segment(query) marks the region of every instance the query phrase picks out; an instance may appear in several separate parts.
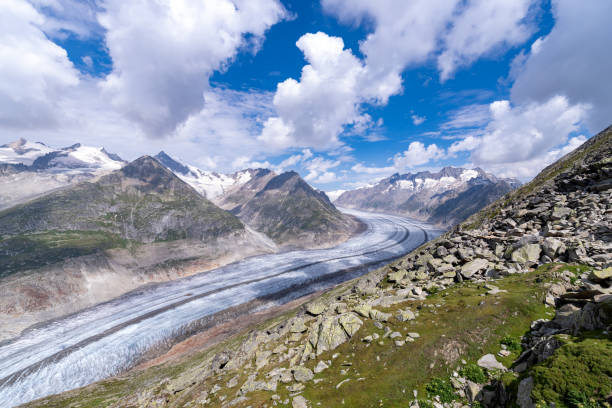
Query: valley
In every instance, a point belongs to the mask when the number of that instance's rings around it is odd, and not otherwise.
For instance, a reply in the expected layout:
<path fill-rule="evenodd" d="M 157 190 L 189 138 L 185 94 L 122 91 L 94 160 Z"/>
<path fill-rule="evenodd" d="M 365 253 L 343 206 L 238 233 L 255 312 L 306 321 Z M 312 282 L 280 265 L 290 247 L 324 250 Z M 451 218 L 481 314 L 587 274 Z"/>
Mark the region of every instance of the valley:
<path fill-rule="evenodd" d="M 256 304 L 259 311 L 329 287 L 362 274 L 415 248 L 442 232 L 419 222 L 400 217 L 345 210 L 348 214 L 358 218 L 368 226 L 364 232 L 333 248 L 318 250 L 296 251 L 252 257 L 214 270 L 166 283 L 146 286 L 108 302 L 30 328 L 17 338 L 6 341 L 0 346 L 0 401 L 3 406 L 12 406 L 51 394 L 68 390 L 121 373 L 141 361 L 150 350 L 166 351 L 177 339 L 222 322 L 214 317 L 224 310 L 256 300 L 266 300 Z M 241 313 L 253 313 L 247 309 Z"/>

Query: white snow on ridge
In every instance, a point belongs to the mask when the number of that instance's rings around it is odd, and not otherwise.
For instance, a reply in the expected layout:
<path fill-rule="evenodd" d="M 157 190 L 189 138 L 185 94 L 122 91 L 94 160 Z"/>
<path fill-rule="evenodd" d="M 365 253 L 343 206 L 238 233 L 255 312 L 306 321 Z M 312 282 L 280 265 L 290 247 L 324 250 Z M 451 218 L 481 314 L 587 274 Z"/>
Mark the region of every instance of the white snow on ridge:
<path fill-rule="evenodd" d="M 3 147 L 0 147 L 0 163 L 17 164 L 23 164 L 27 166 L 31 165 L 36 159 L 48 153 L 55 151 L 55 149 L 50 148 L 42 143 L 25 141 L 25 139 L 19 139 L 18 141 L 8 144 Z"/>
<path fill-rule="evenodd" d="M 67 156 L 59 156 L 53 159 L 50 164 L 54 171 L 70 171 L 76 169 L 90 169 L 95 173 L 109 172 L 120 169 L 124 163 L 119 161 L 114 160 L 105 153 L 102 148 L 86 146 L 79 146 L 73 151 L 69 151 Z"/>
<path fill-rule="evenodd" d="M 247 170 L 242 171 L 231 175 L 221 174 L 216 172 L 204 171 L 190 165 L 185 165 L 190 170 L 188 174 L 175 173 L 178 177 L 190 185 L 197 191 L 209 199 L 213 199 L 227 192 L 230 188 L 239 186 L 244 184 L 251 180 L 252 174 Z"/>

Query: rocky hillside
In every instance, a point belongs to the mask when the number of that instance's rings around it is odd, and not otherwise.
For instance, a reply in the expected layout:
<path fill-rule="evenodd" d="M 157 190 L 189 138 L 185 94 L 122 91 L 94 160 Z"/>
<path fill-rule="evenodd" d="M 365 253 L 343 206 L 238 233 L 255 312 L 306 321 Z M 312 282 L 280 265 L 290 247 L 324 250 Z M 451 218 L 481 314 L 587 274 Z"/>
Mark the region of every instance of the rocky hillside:
<path fill-rule="evenodd" d="M 612 126 L 593 138 L 577 150 L 543 171 L 536 179 L 493 204 L 445 234 L 391 264 L 358 279 L 342 285 L 299 308 L 207 350 L 184 355 L 152 369 L 137 371 L 77 390 L 28 404 L 32 406 L 65 406 L 76 401 L 83 406 L 139 407 L 144 406 L 185 407 L 200 406 L 223 407 L 271 406 L 314 407 L 357 407 L 408 406 L 412 407 L 507 406 L 607 407 L 612 401 Z"/>
<path fill-rule="evenodd" d="M 388 178 L 382 180 L 373 186 L 345 192 L 335 200 L 335 204 L 343 207 L 405 215 L 443 226 L 450 226 L 462 221 L 479 210 L 520 185 L 519 181 L 512 179 L 500 179 L 478 168 L 471 170 L 459 168 L 446 167 L 435 174 L 428 171 L 414 174 L 395 174 Z"/>
<path fill-rule="evenodd" d="M 230 211 L 235 214 L 244 222 L 256 230 L 266 234 L 278 244 L 305 247 L 317 247 L 328 246 L 332 243 L 344 241 L 359 228 L 358 222 L 338 211 L 323 192 L 315 190 L 309 185 L 295 172 L 287 172 L 274 177 L 270 174 L 266 174 L 263 178 L 259 178 L 258 187 L 263 187 L 255 193 L 256 187 L 251 183 L 223 200 L 223 204 L 228 208 L 235 204 Z"/>

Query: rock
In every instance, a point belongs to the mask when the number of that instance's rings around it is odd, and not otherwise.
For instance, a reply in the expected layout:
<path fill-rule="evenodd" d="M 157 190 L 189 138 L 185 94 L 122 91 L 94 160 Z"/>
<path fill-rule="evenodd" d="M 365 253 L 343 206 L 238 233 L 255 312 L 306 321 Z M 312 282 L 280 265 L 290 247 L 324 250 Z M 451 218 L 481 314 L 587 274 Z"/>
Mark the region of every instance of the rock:
<path fill-rule="evenodd" d="M 415 339 L 420 337 L 420 334 L 415 332 L 409 332 L 407 335 L 411 338 Z"/>
<path fill-rule="evenodd" d="M 326 308 L 324 304 L 320 302 L 313 302 L 306 305 L 306 311 L 312 315 L 316 316 L 321 314 L 325 311 L 325 307 Z"/>
<path fill-rule="evenodd" d="M 546 256 L 552 259 L 561 254 L 565 252 L 566 248 L 562 241 L 552 237 L 548 237 L 543 240 L 542 245 L 542 249 Z"/>
<path fill-rule="evenodd" d="M 341 382 L 336 385 L 336 389 L 338 389 L 345 383 L 351 380 L 349 379 L 351 378 L 348 378 L 341 381 Z"/>
<path fill-rule="evenodd" d="M 444 262 L 448 264 L 455 265 L 459 263 L 459 260 L 453 255 L 452 254 L 445 256 L 443 259 Z"/>
<path fill-rule="evenodd" d="M 526 264 L 530 265 L 537 264 L 540 257 L 541 249 L 540 244 L 527 244 L 523 246 L 512 252 L 511 257 L 511 261 L 521 264 Z"/>
<path fill-rule="evenodd" d="M 343 328 L 339 323 L 337 317 L 330 317 L 323 320 L 319 328 L 319 332 L 317 346 L 316 344 L 317 355 L 319 355 L 325 351 L 329 351 L 348 341 L 349 337 Z"/>
<path fill-rule="evenodd" d="M 290 332 L 293 333 L 302 333 L 306 331 L 308 327 L 306 327 L 303 319 L 299 318 L 294 320 L 290 328 Z"/>
<path fill-rule="evenodd" d="M 468 262 L 472 260 L 474 255 L 474 251 L 470 248 L 459 247 L 457 251 L 457 256 L 462 260 L 466 262 Z"/>
<path fill-rule="evenodd" d="M 354 334 L 359 330 L 363 323 L 355 314 L 351 313 L 347 313 L 342 315 L 338 318 L 338 321 L 343 328 L 346 332 L 349 337 L 353 337 Z"/>
<path fill-rule="evenodd" d="M 469 402 L 473 402 L 477 401 L 479 397 L 482 390 L 482 386 L 473 382 L 468 380 L 465 387 L 465 393 L 467 398 Z"/>
<path fill-rule="evenodd" d="M 308 408 L 308 402 L 303 396 L 299 395 L 297 396 L 295 396 L 292 400 L 292 408 Z"/>
<path fill-rule="evenodd" d="M 320 373 L 330 367 L 323 361 L 319 361 L 317 365 L 315 367 L 313 372 L 317 374 Z"/>
<path fill-rule="evenodd" d="M 483 368 L 490 369 L 497 369 L 505 371 L 506 367 L 502 364 L 496 360 L 495 356 L 492 354 L 487 354 L 483 356 L 477 361 L 477 365 Z"/>
<path fill-rule="evenodd" d="M 608 280 L 612 280 L 612 267 L 608 267 L 608 268 L 601 270 L 594 270 L 590 273 L 589 278 L 590 279 L 596 282 L 602 282 Z"/>
<path fill-rule="evenodd" d="M 477 258 L 476 260 L 470 261 L 462 266 L 460 271 L 461 275 L 465 278 L 470 278 L 475 274 L 482 271 L 486 270 L 489 266 L 489 262 L 485 259 L 481 258 Z"/>
<path fill-rule="evenodd" d="M 366 318 L 370 317 L 371 306 L 367 304 L 359 304 L 353 308 L 353 311 L 360 315 L 361 316 Z"/>
<path fill-rule="evenodd" d="M 407 272 L 406 270 L 400 270 L 398 271 L 392 272 L 388 274 L 388 281 L 393 283 L 394 282 L 398 282 L 402 280 L 406 276 Z"/>
<path fill-rule="evenodd" d="M 258 370 L 268 364 L 269 358 L 272 354 L 272 352 L 270 351 L 257 351 L 256 354 L 256 367 Z"/>
<path fill-rule="evenodd" d="M 403 336 L 398 332 L 396 331 L 391 333 L 390 332 L 389 338 L 392 339 Z"/>
<path fill-rule="evenodd" d="M 552 220 L 559 220 L 565 218 L 570 215 L 573 212 L 570 208 L 562 206 L 555 206 L 551 215 Z"/>
<path fill-rule="evenodd" d="M 391 318 L 391 314 L 389 313 L 385 313 L 375 309 L 371 309 L 369 314 L 371 319 L 384 322 L 386 322 Z"/>
<path fill-rule="evenodd" d="M 534 387 L 534 382 L 533 377 L 527 377 L 520 382 L 518 388 L 516 400 L 517 405 L 521 408 L 534 408 L 535 406 L 531 398 L 531 393 Z"/>
<path fill-rule="evenodd" d="M 296 382 L 306 382 L 312 380 L 314 376 L 313 372 L 309 369 L 305 367 L 301 366 L 299 366 L 292 368 L 292 370 L 293 376 Z"/>
<path fill-rule="evenodd" d="M 396 319 L 399 321 L 404 322 L 411 320 L 413 320 L 416 318 L 413 312 L 407 309 L 405 310 L 399 310 L 396 315 Z"/>
<path fill-rule="evenodd" d="M 401 340 L 395 340 L 394 343 L 397 347 L 400 347 L 405 345 L 405 341 Z"/>
<path fill-rule="evenodd" d="M 306 388 L 304 384 L 300 383 L 296 383 L 286 387 L 289 392 L 293 393 L 302 391 Z"/>

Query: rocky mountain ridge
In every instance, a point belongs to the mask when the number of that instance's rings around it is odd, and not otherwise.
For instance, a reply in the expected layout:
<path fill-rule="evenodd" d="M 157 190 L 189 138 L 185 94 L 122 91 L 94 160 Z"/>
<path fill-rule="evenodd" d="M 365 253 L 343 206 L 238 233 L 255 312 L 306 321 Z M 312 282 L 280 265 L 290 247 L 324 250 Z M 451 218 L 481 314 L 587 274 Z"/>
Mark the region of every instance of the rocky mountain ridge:
<path fill-rule="evenodd" d="M 78 400 L 98 406 L 127 407 L 154 406 L 182 407 L 187 406 L 241 407 L 254 406 L 291 406 L 295 408 L 322 406 L 397 406 L 424 407 L 505 406 L 609 406 L 612 391 L 612 194 L 612 126 L 545 170 L 536 179 L 499 200 L 448 232 L 393 263 L 324 294 L 296 310 L 204 352 L 191 355 L 144 372 L 136 372 L 28 405 L 34 406 Z"/>
<path fill-rule="evenodd" d="M 334 201 L 337 205 L 349 208 L 354 208 L 370 211 L 377 211 L 410 216 L 425 221 L 440 225 L 448 226 L 456 224 L 482 208 L 520 185 L 516 179 L 501 179 L 478 168 L 472 169 L 446 167 L 435 173 L 427 171 L 414 174 L 395 174 L 380 181 L 375 185 L 344 192 Z"/>

